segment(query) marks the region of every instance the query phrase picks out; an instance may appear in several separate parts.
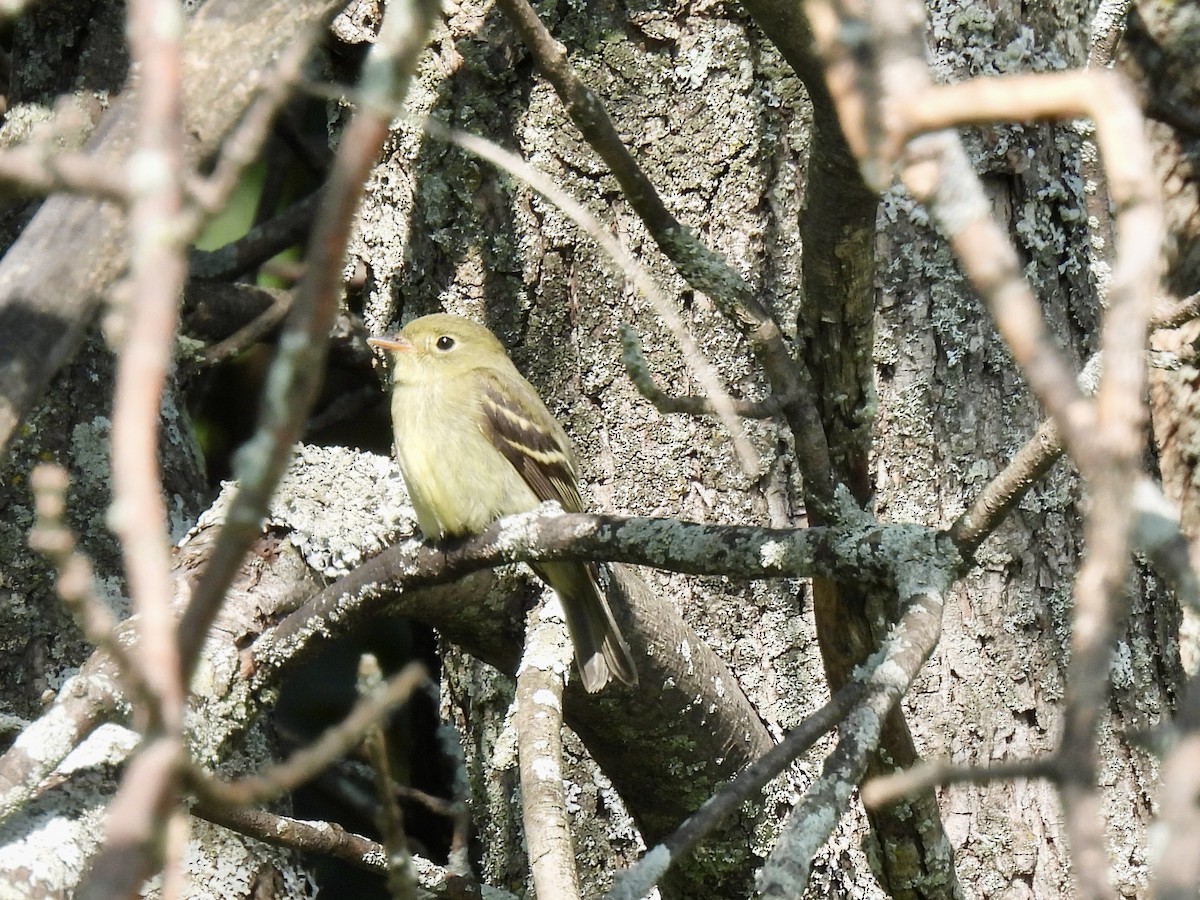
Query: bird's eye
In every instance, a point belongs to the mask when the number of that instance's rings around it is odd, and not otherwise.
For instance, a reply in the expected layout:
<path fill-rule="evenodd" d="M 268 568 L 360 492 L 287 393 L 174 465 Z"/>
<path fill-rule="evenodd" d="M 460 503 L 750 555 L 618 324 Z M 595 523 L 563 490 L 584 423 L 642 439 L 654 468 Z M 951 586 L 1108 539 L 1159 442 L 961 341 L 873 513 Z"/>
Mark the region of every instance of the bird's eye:
<path fill-rule="evenodd" d="M 455 340 L 451 337 L 447 335 L 442 335 L 437 339 L 436 344 L 437 349 L 441 351 L 450 351 L 455 345 Z"/>

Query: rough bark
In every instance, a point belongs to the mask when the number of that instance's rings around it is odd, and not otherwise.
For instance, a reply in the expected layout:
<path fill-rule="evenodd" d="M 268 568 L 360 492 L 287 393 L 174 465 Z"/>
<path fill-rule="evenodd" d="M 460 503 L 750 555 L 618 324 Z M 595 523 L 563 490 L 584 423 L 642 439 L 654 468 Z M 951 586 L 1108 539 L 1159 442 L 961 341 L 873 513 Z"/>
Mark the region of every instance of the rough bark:
<path fill-rule="evenodd" d="M 885 196 L 880 243 L 882 292 L 875 350 L 880 411 L 876 426 L 877 508 L 890 521 L 946 522 L 960 513 L 963 503 L 1033 434 L 1041 414 L 940 239 L 921 223 L 923 213 L 896 191 Z M 939 652 L 907 706 L 921 753 L 975 766 L 1049 753 L 1062 732 L 1057 707 L 1063 691 L 1071 584 L 1080 554 L 1078 481 L 1068 466 L 1060 463 L 976 555 L 977 569 L 954 591 Z M 1101 287 L 1092 280 L 1081 167 L 1085 146 L 1070 126 L 1026 125 L 972 129 L 967 136 L 976 169 L 984 173 L 996 208 L 1007 220 L 1043 308 L 1062 345 L 1082 364 L 1092 349 Z M 1109 846 L 1117 888 L 1131 895 L 1144 891 L 1147 861 L 1143 855 L 1157 772 L 1157 760 L 1131 743 L 1127 734 L 1168 717 L 1182 676 L 1176 651 L 1177 607 L 1156 580 L 1141 574 L 1131 586 L 1131 611 L 1113 663 L 1114 691 L 1101 748 Z M 951 787 L 937 792 L 961 879 L 983 896 L 1038 897 L 1070 895 L 1071 879 L 1055 790 L 1044 782 Z M 930 8 L 935 71 L 953 78 L 1085 64 L 1089 6 L 1058 3 L 1036 6 Z"/>

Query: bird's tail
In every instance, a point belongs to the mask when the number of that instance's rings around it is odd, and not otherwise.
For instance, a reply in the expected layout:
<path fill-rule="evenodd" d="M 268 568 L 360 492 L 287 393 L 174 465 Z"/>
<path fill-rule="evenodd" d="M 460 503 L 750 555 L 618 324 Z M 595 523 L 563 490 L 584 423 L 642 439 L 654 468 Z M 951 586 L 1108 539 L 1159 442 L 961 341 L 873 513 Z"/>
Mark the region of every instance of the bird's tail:
<path fill-rule="evenodd" d="M 609 604 L 597 581 L 593 565 L 573 563 L 542 563 L 537 568 L 538 574 L 554 588 L 560 597 L 583 686 L 589 692 L 596 692 L 605 686 L 613 677 L 631 687 L 638 685 L 638 677 L 630 649 L 621 634 Z"/>

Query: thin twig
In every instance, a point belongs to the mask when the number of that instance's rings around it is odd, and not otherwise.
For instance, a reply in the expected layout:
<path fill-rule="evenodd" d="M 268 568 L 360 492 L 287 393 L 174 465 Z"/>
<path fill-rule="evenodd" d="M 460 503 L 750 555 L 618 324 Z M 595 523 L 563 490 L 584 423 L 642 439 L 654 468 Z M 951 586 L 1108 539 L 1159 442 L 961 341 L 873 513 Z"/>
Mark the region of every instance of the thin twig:
<path fill-rule="evenodd" d="M 292 293 L 279 294 L 270 306 L 250 322 L 225 339 L 206 348 L 198 361 L 201 366 L 214 366 L 226 361 L 242 352 L 271 332 L 286 318 L 292 307 Z"/>
<path fill-rule="evenodd" d="M 75 536 L 64 522 L 68 481 L 66 470 L 55 464 L 41 464 L 33 470 L 30 480 L 35 502 L 36 521 L 29 538 L 30 546 L 48 557 L 56 568 L 58 577 L 56 588 L 64 603 L 72 613 L 88 641 L 111 658 L 118 670 L 127 694 L 143 703 L 152 702 L 147 686 L 141 681 L 141 669 L 130 656 L 128 648 L 117 639 L 117 619 L 96 593 L 91 560 L 77 549 Z"/>
<path fill-rule="evenodd" d="M 987 484 L 947 531 L 964 556 L 970 557 L 1028 492 L 1050 469 L 1062 455 L 1063 446 L 1057 423 L 1051 418 L 1041 424 L 1035 434 L 1016 453 L 1002 471 Z M 1078 380 L 1081 391 L 1087 396 L 1094 395 L 1099 379 L 1102 357 L 1098 352 L 1087 361 Z"/>
<path fill-rule="evenodd" d="M 176 807 L 179 767 L 184 748 L 178 738 L 156 737 L 139 748 L 127 765 L 116 794 L 106 809 L 104 844 L 73 896 L 78 900 L 105 900 L 136 896 L 153 867 L 154 857 L 161 854 L 160 843 L 163 826 Z"/>
<path fill-rule="evenodd" d="M 672 396 L 660 389 L 656 383 L 643 353 L 640 341 L 632 327 L 622 324 L 620 330 L 622 349 L 622 361 L 627 373 L 638 392 L 661 413 L 668 414 L 709 415 L 718 413 L 713 403 L 705 396 Z M 758 401 L 752 401 L 730 398 L 731 408 L 734 414 L 742 418 L 763 419 L 780 415 L 789 399 L 772 396 Z"/>
<path fill-rule="evenodd" d="M 1017 452 L 1006 466 L 977 496 L 947 531 L 964 555 L 970 556 L 1017 504 L 1033 485 L 1037 483 L 1063 454 L 1063 444 L 1057 427 L 1051 418 L 1042 422 L 1035 433 Z M 1175 302 L 1159 301 L 1149 323 L 1153 330 L 1177 328 L 1200 315 L 1200 292 Z M 1087 396 L 1094 394 L 1098 382 L 1102 356 L 1098 352 L 1088 359 L 1079 378 L 1080 387 Z M 1178 568 L 1178 563 L 1164 559 L 1169 574 L 1174 574 L 1173 584 L 1181 587 L 1188 576 Z M 1138 509 L 1147 505 L 1139 502 Z"/>
<path fill-rule="evenodd" d="M 165 862 L 168 883 L 177 883 L 179 858 L 164 855 L 179 846 L 160 840 L 164 814 L 175 805 L 184 755 L 183 728 L 186 686 L 180 670 L 171 603 L 173 592 L 168 542 L 169 530 L 158 465 L 158 426 L 163 390 L 168 376 L 178 319 L 178 300 L 187 270 L 178 233 L 184 168 L 182 93 L 183 10 L 172 0 L 132 0 L 126 8 L 130 53 L 142 75 L 136 92 L 135 149 L 129 162 L 131 197 L 129 217 L 131 292 L 128 330 L 118 358 L 111 439 L 113 498 L 110 520 L 119 539 L 138 636 L 138 654 L 127 659 L 139 667 L 138 680 L 153 700 L 135 707 L 135 720 L 145 733 L 147 743 L 135 753 L 107 810 L 102 847 L 76 894 L 81 898 L 127 895 Z"/>
<path fill-rule="evenodd" d="M 61 192 L 69 192 L 109 201 L 124 206 L 130 202 L 131 187 L 128 173 L 116 168 L 108 161 L 103 161 L 85 153 L 55 152 L 47 147 L 19 146 L 0 151 L 0 181 L 8 182 L 23 193 L 42 195 Z"/>
<path fill-rule="evenodd" d="M 1089 31 L 1089 44 L 1088 67 L 1092 69 L 1106 68 L 1112 65 L 1117 47 L 1124 33 L 1127 16 L 1133 4 L 1132 0 L 1101 0 L 1094 13 Z"/>
<path fill-rule="evenodd" d="M 366 871 L 383 873 L 385 869 L 384 849 L 381 844 L 346 830 L 335 822 L 310 822 L 259 810 L 229 810 L 200 802 L 191 807 L 192 814 L 213 823 L 272 845 L 336 858 Z M 414 857 L 421 888 L 436 898 L 451 900 L 468 900 L 482 896 L 479 885 L 473 881 L 427 860 Z M 516 900 L 515 895 L 492 886 L 488 892 L 497 900 Z"/>
<path fill-rule="evenodd" d="M 240 807 L 263 803 L 283 795 L 308 780 L 358 745 L 371 725 L 408 700 L 412 694 L 428 677 L 424 667 L 417 663 L 413 663 L 387 681 L 377 693 L 361 698 L 344 720 L 328 729 L 309 746 L 297 751 L 287 760 L 272 766 L 257 774 L 229 782 L 218 781 L 196 768 L 189 772 L 189 780 L 197 795 L 207 802 L 233 807 Z"/>
<path fill-rule="evenodd" d="M 613 886 L 604 900 L 640 900 L 659 882 L 670 866 L 677 863 L 744 803 L 752 798 L 802 754 L 806 752 L 827 732 L 838 725 L 861 696 L 863 689 L 861 683 L 851 682 L 842 688 L 831 700 L 789 732 L 781 742 L 745 769 L 705 803 L 670 836 L 649 851 L 633 866 L 617 875 Z"/>
<path fill-rule="evenodd" d="M 387 862 L 387 886 L 393 900 L 412 900 L 416 895 L 417 880 L 405 832 L 404 817 L 395 793 L 387 742 L 380 716 L 370 722 L 363 735 L 363 745 L 375 776 L 378 805 L 377 823 L 383 836 Z M 361 698 L 367 698 L 384 690 L 382 674 L 378 661 L 372 654 L 364 654 L 360 660 L 356 687 Z"/>
<path fill-rule="evenodd" d="M 302 242 L 313 223 L 320 201 L 320 192 L 314 192 L 284 209 L 267 221 L 253 227 L 242 237 L 214 250 L 208 251 L 193 250 L 189 257 L 190 273 L 192 277 L 208 279 L 234 279 L 248 273 L 283 251 Z"/>
<path fill-rule="evenodd" d="M 200 800 L 191 806 L 191 813 L 197 817 L 272 845 L 332 857 L 369 871 L 383 873 L 385 869 L 385 854 L 383 846 L 377 842 L 346 830 L 336 822 L 309 822 L 258 809 L 230 808 Z"/>
<path fill-rule="evenodd" d="M 1174 303 L 1162 302 L 1156 306 L 1151 323 L 1152 328 L 1159 329 L 1165 329 L 1176 328 L 1200 316 L 1200 291 Z"/>
<path fill-rule="evenodd" d="M 1200 845 L 1200 809 L 1195 800 L 1200 793 L 1200 677 L 1193 675 L 1186 687 L 1177 711 L 1175 724 L 1181 730 L 1178 738 L 1162 763 L 1159 798 L 1157 863 L 1154 867 L 1150 896 L 1156 900 L 1182 900 L 1196 897 L 1200 888 L 1200 856 L 1195 849 Z"/>
<path fill-rule="evenodd" d="M 870 780 L 862 786 L 861 797 L 864 805 L 869 808 L 883 807 L 933 787 L 964 783 L 979 784 L 1020 779 L 1051 779 L 1057 777 L 1057 765 L 1053 758 L 1036 760 L 1017 760 L 984 767 L 965 767 L 946 762 L 925 762 L 913 768 Z"/>
<path fill-rule="evenodd" d="M 181 64 L 182 11 L 169 0 L 138 0 L 129 5 L 130 51 L 141 67 L 137 145 L 131 164 L 130 257 L 132 294 L 128 332 L 119 359 L 113 409 L 111 465 L 113 481 L 112 527 L 120 539 L 131 602 L 138 621 L 141 676 L 156 699 L 157 708 L 139 710 L 148 722 L 160 723 L 171 735 L 182 733 L 185 688 L 179 665 L 173 617 L 167 515 L 160 482 L 158 458 L 158 426 L 162 393 L 169 371 L 178 317 L 178 300 L 187 271 L 177 231 L 182 205 L 183 154 Z"/>

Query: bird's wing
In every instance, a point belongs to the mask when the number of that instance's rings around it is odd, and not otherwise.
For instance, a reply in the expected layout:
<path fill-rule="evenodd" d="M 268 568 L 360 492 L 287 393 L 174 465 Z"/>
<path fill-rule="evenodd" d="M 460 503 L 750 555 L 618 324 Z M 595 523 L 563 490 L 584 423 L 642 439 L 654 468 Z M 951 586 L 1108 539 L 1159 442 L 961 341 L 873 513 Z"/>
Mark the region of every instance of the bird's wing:
<path fill-rule="evenodd" d="M 483 429 L 493 444 L 516 469 L 540 501 L 555 500 L 568 512 L 580 512 L 583 507 L 576 483 L 575 462 L 565 433 L 529 384 L 515 372 L 508 378 L 489 371 L 479 371 L 481 404 L 484 415 Z"/>

